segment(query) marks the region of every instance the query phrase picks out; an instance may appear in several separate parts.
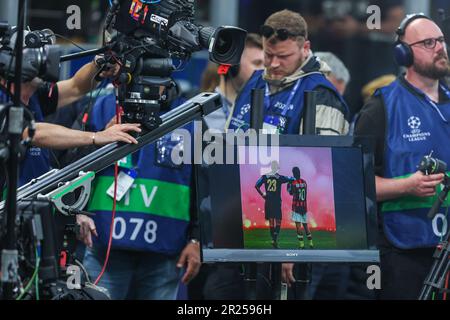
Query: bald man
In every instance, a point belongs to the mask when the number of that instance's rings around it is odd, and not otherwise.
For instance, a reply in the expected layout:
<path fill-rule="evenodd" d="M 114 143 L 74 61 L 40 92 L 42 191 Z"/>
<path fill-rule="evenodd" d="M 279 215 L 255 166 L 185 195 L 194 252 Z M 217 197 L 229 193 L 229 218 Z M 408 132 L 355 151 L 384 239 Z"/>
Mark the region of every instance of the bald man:
<path fill-rule="evenodd" d="M 354 134 L 374 136 L 376 140 L 375 162 L 376 188 L 380 226 L 379 246 L 381 255 L 381 299 L 418 299 L 424 280 L 431 269 L 433 249 L 445 234 L 447 227 L 444 215 L 439 215 L 433 221 L 427 218 L 427 214 L 435 199 L 445 175 L 441 174 L 426 175 L 416 169 L 423 157 L 433 151 L 433 156 L 450 164 L 450 149 L 446 144 L 450 136 L 450 91 L 442 79 L 449 74 L 449 63 L 445 41 L 442 31 L 433 21 L 422 15 L 409 15 L 402 23 L 398 31 L 397 52 L 396 58 L 399 63 L 407 68 L 406 72 L 391 84 L 378 90 L 363 108 Z M 445 208 L 439 211 L 445 213 Z"/>

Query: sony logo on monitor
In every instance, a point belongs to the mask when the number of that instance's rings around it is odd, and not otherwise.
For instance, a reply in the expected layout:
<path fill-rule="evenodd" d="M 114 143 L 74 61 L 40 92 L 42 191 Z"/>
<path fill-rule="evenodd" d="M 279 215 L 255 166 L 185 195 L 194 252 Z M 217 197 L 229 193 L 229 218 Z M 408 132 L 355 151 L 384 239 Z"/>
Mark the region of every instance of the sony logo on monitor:
<path fill-rule="evenodd" d="M 298 253 L 290 252 L 291 253 L 286 253 L 286 256 L 289 257 L 297 257 L 298 255 Z"/>

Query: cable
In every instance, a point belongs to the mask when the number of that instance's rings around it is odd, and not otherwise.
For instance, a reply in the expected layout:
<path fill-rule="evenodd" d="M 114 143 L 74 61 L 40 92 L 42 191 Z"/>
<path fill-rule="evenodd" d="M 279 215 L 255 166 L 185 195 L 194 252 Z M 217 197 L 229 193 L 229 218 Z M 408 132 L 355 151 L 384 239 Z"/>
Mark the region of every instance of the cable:
<path fill-rule="evenodd" d="M 33 284 L 33 282 L 36 286 L 37 299 L 39 299 L 38 290 L 38 274 L 40 263 L 40 255 L 39 250 L 40 252 L 40 246 L 37 246 L 36 249 L 35 253 L 36 255 L 36 266 L 33 274 L 31 278 L 26 286 L 19 296 L 15 299 L 17 300 L 21 300 L 23 297 L 29 290 Z"/>
<path fill-rule="evenodd" d="M 443 297 L 443 301 L 444 299 L 446 302 L 447 298 L 447 293 L 449 282 L 450 270 L 448 273 L 447 271 L 446 282 L 445 280 L 445 285 L 444 289 L 445 289 Z"/>
<path fill-rule="evenodd" d="M 75 257 L 74 261 L 80 268 L 83 272 L 85 276 L 88 283 L 91 283 L 91 280 L 89 275 L 83 264 L 76 258 Z"/>
<path fill-rule="evenodd" d="M 88 121 L 89 114 L 92 108 L 93 94 L 93 92 L 95 84 L 95 79 L 102 71 L 102 69 L 99 69 L 91 80 L 91 89 L 89 95 L 89 100 L 88 104 L 83 111 L 83 115 L 82 122 L 81 130 L 84 131 L 86 130 L 86 125 Z M 95 98 L 96 100 L 98 96 L 100 91 L 97 91 L 96 94 Z"/>
<path fill-rule="evenodd" d="M 112 237 L 114 230 L 114 222 L 116 213 L 117 191 L 118 166 L 118 162 L 116 162 L 114 166 L 114 189 L 113 204 L 111 221 L 110 232 L 107 250 L 104 264 L 100 273 L 94 283 L 94 285 L 98 285 L 99 282 L 104 273 L 109 260 L 110 252 L 112 244 Z M 120 106 L 116 104 L 116 117 L 117 123 L 120 123 Z"/>
<path fill-rule="evenodd" d="M 35 286 L 36 298 L 37 302 L 40 298 L 39 297 L 39 272 L 36 273 L 35 282 Z M 36 269 L 39 270 L 40 258 L 41 254 L 40 253 L 40 246 L 38 243 L 36 250 L 37 259 L 36 264 Z"/>
<path fill-rule="evenodd" d="M 68 38 L 63 36 L 59 34 L 54 33 L 55 36 L 60 38 L 64 40 L 69 42 L 78 48 L 84 51 L 85 51 L 87 50 L 83 48 L 77 44 L 73 41 Z"/>

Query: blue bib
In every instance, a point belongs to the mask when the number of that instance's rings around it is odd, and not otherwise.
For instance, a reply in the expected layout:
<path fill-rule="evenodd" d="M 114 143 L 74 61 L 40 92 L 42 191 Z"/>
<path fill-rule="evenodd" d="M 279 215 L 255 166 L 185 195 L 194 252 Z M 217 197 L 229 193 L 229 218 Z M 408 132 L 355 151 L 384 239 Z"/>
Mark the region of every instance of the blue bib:
<path fill-rule="evenodd" d="M 382 95 L 386 109 L 387 121 L 387 132 L 385 148 L 384 171 L 384 178 L 399 178 L 406 177 L 415 173 L 418 165 L 423 157 L 433 151 L 433 156 L 450 164 L 450 150 L 445 143 L 450 136 L 450 102 L 439 104 L 431 103 L 421 92 L 419 97 L 398 80 L 389 86 L 379 90 L 375 95 Z M 431 221 L 426 216 L 437 196 L 426 198 L 418 198 L 410 196 L 383 202 L 381 212 L 385 235 L 394 246 L 405 249 L 435 246 L 447 230 L 444 214 L 446 209 L 441 209 L 435 220 Z M 441 190 L 439 185 L 437 193 Z"/>
<path fill-rule="evenodd" d="M 132 155 L 132 166 L 137 174 L 134 184 L 126 195 L 117 203 L 115 221 L 113 233 L 113 248 L 158 252 L 173 255 L 178 253 L 186 246 L 187 234 L 190 218 L 190 203 L 192 170 L 190 165 L 178 165 L 172 162 L 170 155 L 174 148 L 183 148 L 189 146 L 190 142 L 183 139 L 172 139 L 169 134 L 156 143 L 148 145 Z M 96 240 L 104 245 L 108 243 L 111 225 L 112 197 L 106 194 L 107 189 L 113 184 L 114 171 L 112 166 L 97 174 L 93 187 L 90 202 L 88 206 L 89 210 L 96 213 L 94 219 L 99 236 Z M 101 130 L 115 114 L 115 98 L 113 94 L 98 99 L 91 117 L 92 124 L 97 130 Z M 186 132 L 192 132 L 192 124 L 185 127 Z"/>
<path fill-rule="evenodd" d="M 313 73 L 301 78 L 291 86 L 280 92 L 270 95 L 267 91 L 267 83 L 263 78 L 263 70 L 255 72 L 246 84 L 241 93 L 236 100 L 234 111 L 230 122 L 229 129 L 240 130 L 248 130 L 250 126 L 251 92 L 252 89 L 266 89 L 265 102 L 264 122 L 278 128 L 279 133 L 284 134 L 298 134 L 303 113 L 304 106 L 303 104 L 305 91 L 311 91 L 320 86 L 325 87 L 333 91 L 345 107 L 347 105 L 334 87 L 321 73 Z"/>

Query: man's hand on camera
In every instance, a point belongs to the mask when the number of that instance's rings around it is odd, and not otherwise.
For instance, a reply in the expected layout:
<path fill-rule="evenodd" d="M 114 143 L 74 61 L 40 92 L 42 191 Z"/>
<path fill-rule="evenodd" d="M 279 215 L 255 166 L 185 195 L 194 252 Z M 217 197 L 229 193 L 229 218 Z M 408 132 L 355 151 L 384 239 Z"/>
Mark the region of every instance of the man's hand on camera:
<path fill-rule="evenodd" d="M 113 78 L 117 76 L 120 70 L 120 65 L 114 62 L 107 62 L 104 55 L 98 55 L 94 58 L 94 62 L 98 69 L 103 69 L 98 76 L 99 77 L 104 79 L 107 78 Z"/>
<path fill-rule="evenodd" d="M 116 124 L 111 126 L 103 131 L 95 133 L 95 135 L 93 143 L 96 145 L 105 145 L 112 142 L 119 141 L 127 143 L 131 143 L 138 144 L 137 140 L 126 132 L 134 132 L 141 133 L 140 124 L 126 124 Z"/>
<path fill-rule="evenodd" d="M 419 171 L 407 178 L 407 194 L 419 197 L 428 197 L 436 195 L 436 186 L 442 182 L 444 178 L 444 174 L 438 174 L 426 175 Z"/>
<path fill-rule="evenodd" d="M 78 223 L 80 227 L 80 231 L 77 236 L 78 240 L 82 242 L 87 246 L 91 248 L 93 244 L 92 239 L 92 235 L 98 237 L 94 221 L 89 217 L 85 215 L 78 214 L 76 217 L 77 225 Z"/>
<path fill-rule="evenodd" d="M 186 266 L 186 271 L 181 280 L 184 284 L 188 284 L 198 273 L 201 265 L 200 256 L 200 244 L 198 243 L 189 242 L 185 247 L 181 254 L 179 259 L 177 263 L 177 267 L 180 268 Z"/>

